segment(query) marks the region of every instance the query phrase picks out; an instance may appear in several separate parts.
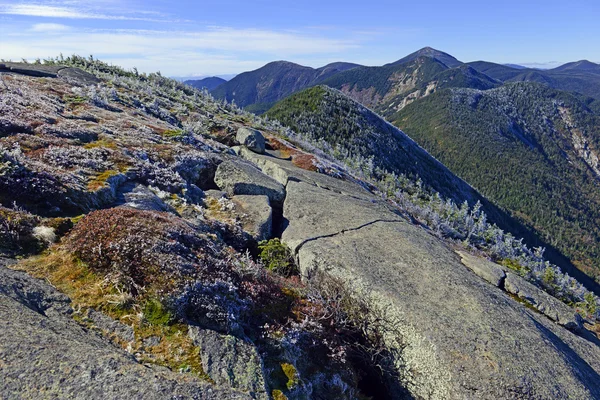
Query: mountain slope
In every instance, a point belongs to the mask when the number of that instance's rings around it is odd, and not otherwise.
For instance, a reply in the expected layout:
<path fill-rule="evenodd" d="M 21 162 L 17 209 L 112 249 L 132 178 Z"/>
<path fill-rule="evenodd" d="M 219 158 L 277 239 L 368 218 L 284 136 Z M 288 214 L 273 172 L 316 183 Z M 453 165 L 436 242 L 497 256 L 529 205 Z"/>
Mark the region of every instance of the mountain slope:
<path fill-rule="evenodd" d="M 220 85 L 228 81 L 219 77 L 209 77 L 198 80 L 188 80 L 184 81 L 184 83 L 199 89 L 206 89 L 210 91 L 214 89 Z"/>
<path fill-rule="evenodd" d="M 547 248 L 547 256 L 554 262 L 560 265 L 590 287 L 596 287 L 592 280 L 570 265 L 570 261 L 553 249 L 548 239 L 542 241 L 531 229 L 525 227 L 499 207 L 508 205 L 501 202 L 493 203 L 479 193 L 425 151 L 409 136 L 396 128 L 368 109 L 336 90 L 323 86 L 319 86 L 299 92 L 280 102 L 266 113 L 267 117 L 278 119 L 300 133 L 302 138 L 333 155 L 344 160 L 354 168 L 361 169 L 368 175 L 374 175 L 376 179 L 397 179 L 386 175 L 391 172 L 397 176 L 419 177 L 424 185 L 459 204 L 465 201 L 472 205 L 477 201 L 481 202 L 490 219 L 507 231 L 511 231 L 516 237 L 524 237 L 531 247 L 542 246 Z M 446 116 L 434 117 L 429 109 L 416 105 L 408 108 L 416 111 L 416 115 L 422 115 L 425 121 L 431 121 L 434 126 L 441 124 Z M 473 145 L 466 143 L 460 143 L 467 151 L 463 153 L 463 157 L 468 159 Z M 480 179 L 485 179 L 494 174 L 493 170 Z M 398 182 L 405 185 L 405 178 L 399 178 Z M 474 174 L 477 169 L 474 165 L 470 164 Z M 471 178 L 467 173 L 460 177 Z M 417 140 L 423 140 L 422 136 L 417 136 Z M 495 184 L 498 178 L 491 178 Z M 534 202 L 533 197 L 529 197 L 529 201 Z M 408 187 L 409 192 L 416 189 Z M 423 141 L 423 146 L 430 143 Z M 443 130 L 440 135 L 446 135 Z M 480 141 L 474 141 L 475 146 Z M 532 196 L 536 193 L 526 193 Z M 421 104 L 424 100 L 414 104 Z M 500 165 L 493 165 L 499 169 Z M 480 180 L 473 180 L 474 184 Z"/>
<path fill-rule="evenodd" d="M 466 63 L 468 65 L 480 72 L 485 74 L 495 79 L 502 81 L 506 81 L 511 79 L 523 73 L 524 70 L 531 70 L 525 67 L 517 68 L 513 67 L 509 65 L 503 65 L 485 61 L 475 61 Z"/>
<path fill-rule="evenodd" d="M 265 114 L 270 118 L 277 119 L 303 135 L 311 143 L 322 141 L 346 158 L 355 158 L 353 164 L 415 177 L 420 177 L 424 183 L 443 195 L 460 203 L 467 199 L 472 204 L 479 200 L 483 200 L 470 186 L 456 177 L 443 165 L 416 144 L 412 139 L 365 107 L 336 90 L 320 85 L 295 94 L 278 103 Z"/>
<path fill-rule="evenodd" d="M 339 139 L 336 148 L 349 161 L 369 161 L 363 170 L 345 168 L 304 142 L 295 146 L 283 138 L 298 136 L 276 121 L 260 118 L 159 74 L 141 75 L 95 60 L 75 56 L 45 61 L 66 74 L 50 74 L 38 65 L 20 66 L 3 73 L 0 89 L 0 394 L 1 398 L 105 398 L 290 399 L 301 398 L 397 400 L 416 398 L 518 398 L 600 398 L 600 326 L 600 299 L 518 240 L 489 223 L 478 206 L 457 205 L 424 188 L 423 182 L 378 170 L 373 164 L 432 170 L 429 180 L 459 197 L 470 189 L 405 135 L 339 92 L 324 88 L 319 102 L 306 101 L 298 122 L 327 131 L 327 139 L 338 138 L 338 129 L 357 140 Z M 339 114 L 331 127 L 310 115 L 312 109 Z M 392 148 L 380 162 L 376 156 L 388 144 Z M 378 173 L 384 180 L 370 181 Z"/>
<path fill-rule="evenodd" d="M 364 105 L 379 110 L 391 107 L 400 108 L 414 100 L 432 93 L 440 88 L 449 87 L 474 87 L 486 89 L 498 86 L 499 82 L 467 66 L 463 65 L 451 69 L 438 59 L 427 56 L 420 56 L 400 64 L 396 63 L 380 67 L 360 67 L 337 74 L 323 81 L 322 84 L 338 89 Z"/>
<path fill-rule="evenodd" d="M 315 84 L 336 73 L 357 67 L 357 64 L 339 62 L 330 64 L 320 68 L 315 69 L 284 61 L 276 61 L 268 64 L 254 71 L 246 72 L 239 75 L 212 91 L 212 95 L 216 98 L 235 102 L 238 106 L 245 107 L 250 111 L 260 113 L 265 111 L 277 101 L 293 93 Z"/>
<path fill-rule="evenodd" d="M 600 157 L 600 117 L 589 109 L 574 96 L 533 83 L 517 83 L 486 91 L 466 89 L 448 89 L 416 101 L 398 112 L 388 114 L 387 118 L 401 128 L 438 159 L 493 201 L 509 210 L 522 221 L 540 232 L 548 242 L 560 249 L 572 259 L 580 269 L 594 276 L 600 276 Z"/>

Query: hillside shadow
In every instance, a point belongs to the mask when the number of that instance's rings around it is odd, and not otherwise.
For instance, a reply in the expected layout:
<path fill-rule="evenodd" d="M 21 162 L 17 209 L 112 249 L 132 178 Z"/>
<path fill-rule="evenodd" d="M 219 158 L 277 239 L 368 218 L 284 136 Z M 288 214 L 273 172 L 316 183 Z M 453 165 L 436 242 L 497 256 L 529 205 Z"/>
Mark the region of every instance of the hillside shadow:
<path fill-rule="evenodd" d="M 567 364 L 571 366 L 573 373 L 582 385 L 588 389 L 593 398 L 600 398 L 600 374 L 596 371 L 568 345 L 560 338 L 547 328 L 534 319 L 533 317 L 529 316 L 529 317 L 536 327 L 543 335 L 546 339 L 552 343 L 556 350 L 560 352 Z"/>

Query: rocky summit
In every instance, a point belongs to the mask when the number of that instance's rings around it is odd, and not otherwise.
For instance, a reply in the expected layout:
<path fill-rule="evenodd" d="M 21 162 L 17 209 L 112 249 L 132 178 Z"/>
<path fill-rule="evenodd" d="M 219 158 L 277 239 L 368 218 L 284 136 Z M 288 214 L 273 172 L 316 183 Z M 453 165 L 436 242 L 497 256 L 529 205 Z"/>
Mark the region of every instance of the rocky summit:
<path fill-rule="evenodd" d="M 210 95 L 157 74 L 138 74 L 94 60 L 70 56 L 59 65 L 5 64 L 0 73 L 0 320 L 0 398 L 305 399 L 600 399 L 600 327 L 596 296 L 524 244 L 490 223 L 478 207 L 461 206 L 405 176 L 405 184 L 391 195 L 382 182 L 304 141 L 289 128 L 213 99 Z M 444 169 L 449 182 L 460 180 Z M 419 159 L 431 157 L 420 148 Z"/>

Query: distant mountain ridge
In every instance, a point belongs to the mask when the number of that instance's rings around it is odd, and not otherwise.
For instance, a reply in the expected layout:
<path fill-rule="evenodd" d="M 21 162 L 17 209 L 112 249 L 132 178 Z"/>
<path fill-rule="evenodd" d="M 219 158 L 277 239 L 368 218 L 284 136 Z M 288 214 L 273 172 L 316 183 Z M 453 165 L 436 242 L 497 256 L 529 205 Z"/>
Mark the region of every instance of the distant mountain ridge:
<path fill-rule="evenodd" d="M 215 98 L 234 102 L 252 112 L 263 113 L 278 101 L 294 93 L 315 85 L 324 84 L 341 90 L 365 105 L 380 110 L 383 104 L 394 104 L 395 108 L 400 108 L 416 99 L 432 93 L 441 88 L 454 87 L 468 87 L 480 89 L 489 89 L 500 85 L 504 82 L 532 81 L 545 84 L 556 89 L 577 92 L 600 100 L 600 65 L 584 60 L 566 64 L 550 70 L 543 70 L 514 65 L 503 65 L 485 61 L 477 61 L 464 63 L 449 54 L 429 47 L 425 47 L 394 62 L 379 66 L 365 66 L 349 63 L 338 62 L 316 69 L 284 61 L 272 62 L 256 70 L 243 73 L 224 84 L 211 91 Z"/>
<path fill-rule="evenodd" d="M 212 94 L 217 98 L 235 102 L 238 106 L 243 107 L 250 111 L 261 113 L 270 108 L 274 103 L 291 94 L 307 87 L 312 86 L 333 75 L 360 66 L 356 64 L 339 62 L 332 63 L 316 69 L 285 61 L 274 61 L 256 70 L 243 73 L 213 90 Z"/>
<path fill-rule="evenodd" d="M 579 61 L 568 63 L 553 69 L 545 70 L 529 68 L 514 68 L 510 66 L 481 61 L 466 63 L 475 69 L 495 79 L 505 82 L 536 82 L 545 84 L 553 88 L 566 91 L 577 92 L 600 100 L 600 65 L 586 60 Z"/>
<path fill-rule="evenodd" d="M 582 270 L 600 280 L 600 216 L 597 211 L 600 207 L 600 76 L 596 72 L 600 65 L 585 61 L 577 61 L 549 70 L 519 68 L 482 61 L 463 63 L 444 53 L 428 47 L 392 63 L 379 67 L 361 66 L 337 73 L 321 81 L 322 85 L 337 89 L 361 104 L 373 109 L 407 134 L 460 177 L 464 179 L 497 205 L 505 209 L 556 247 Z M 276 106 L 268 115 L 275 116 L 293 125 L 292 115 L 300 115 L 299 108 L 291 114 L 282 114 L 283 106 Z"/>
<path fill-rule="evenodd" d="M 206 89 L 210 91 L 216 88 L 224 83 L 228 81 L 224 79 L 219 77 L 209 77 L 198 80 L 188 80 L 184 81 L 184 83 L 199 89 Z"/>

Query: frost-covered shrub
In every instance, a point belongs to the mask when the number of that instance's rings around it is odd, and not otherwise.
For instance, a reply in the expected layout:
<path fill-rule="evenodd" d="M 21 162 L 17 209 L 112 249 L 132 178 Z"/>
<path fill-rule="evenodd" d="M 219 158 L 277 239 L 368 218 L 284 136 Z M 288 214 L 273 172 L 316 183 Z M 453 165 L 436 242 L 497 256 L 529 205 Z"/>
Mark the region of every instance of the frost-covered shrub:
<path fill-rule="evenodd" d="M 104 90 L 95 86 L 91 86 L 88 91 L 87 96 L 89 99 L 90 103 L 96 106 L 101 108 L 105 108 L 109 107 L 109 103 L 108 98 Z"/>
<path fill-rule="evenodd" d="M 143 104 L 142 106 L 145 112 L 153 116 L 170 124 L 175 126 L 179 126 L 180 122 L 177 117 L 170 112 L 163 108 L 160 99 L 155 97 L 151 103 L 147 104 Z"/>
<path fill-rule="evenodd" d="M 161 162 L 153 162 L 145 160 L 141 160 L 136 163 L 135 167 L 137 179 L 149 186 L 154 186 L 172 193 L 177 193 L 186 187 L 186 183 L 178 173 Z"/>
<path fill-rule="evenodd" d="M 72 204 L 65 197 L 67 190 L 57 178 L 46 172 L 38 172 L 31 169 L 26 165 L 27 160 L 23 155 L 18 145 L 9 150 L 0 143 L 0 204 L 10 206 L 15 203 L 41 215 L 50 215 L 57 212 L 56 207 L 72 208 Z"/>
<path fill-rule="evenodd" d="M 66 121 L 58 125 L 44 125 L 35 131 L 45 135 L 54 136 L 69 139 L 75 139 L 81 141 L 79 142 L 87 143 L 98 140 L 98 132 L 85 128 L 73 121 Z"/>
<path fill-rule="evenodd" d="M 175 154 L 175 162 L 172 169 L 177 172 L 186 182 L 194 184 L 201 188 L 207 189 L 214 185 L 214 177 L 218 164 L 221 161 L 215 156 L 210 154 L 198 152 L 184 152 Z"/>
<path fill-rule="evenodd" d="M 33 253 L 41 250 L 43 244 L 35 235 L 36 225 L 40 223 L 40 218 L 23 211 L 12 210 L 0 206 L 0 254 L 9 255 L 21 253 Z"/>
<path fill-rule="evenodd" d="M 166 289 L 179 280 L 187 273 L 191 274 L 202 265 L 202 260 L 195 255 L 200 248 L 204 251 L 211 250 L 204 239 L 197 235 L 194 229 L 180 219 L 173 217 L 171 214 L 122 208 L 113 208 L 89 213 L 76 226 L 66 240 L 66 247 L 89 266 L 94 271 L 117 276 L 121 282 L 135 292 L 149 284 L 157 284 Z"/>
<path fill-rule="evenodd" d="M 187 287 L 184 291 L 173 300 L 173 308 L 177 311 L 178 315 L 186 319 L 195 321 L 205 327 L 225 332 L 240 332 L 241 328 L 240 324 L 248 311 L 251 305 L 248 299 L 244 300 L 240 298 L 238 287 L 230 282 L 219 280 L 211 283 L 200 281 Z"/>
<path fill-rule="evenodd" d="M 89 149 L 79 146 L 70 146 L 64 147 L 50 146 L 43 153 L 42 158 L 45 162 L 53 166 L 66 169 L 76 167 L 83 168 L 95 171 L 106 171 L 114 168 L 114 164 L 108 160 L 110 154 L 109 150 L 103 148 L 97 147 Z"/>

